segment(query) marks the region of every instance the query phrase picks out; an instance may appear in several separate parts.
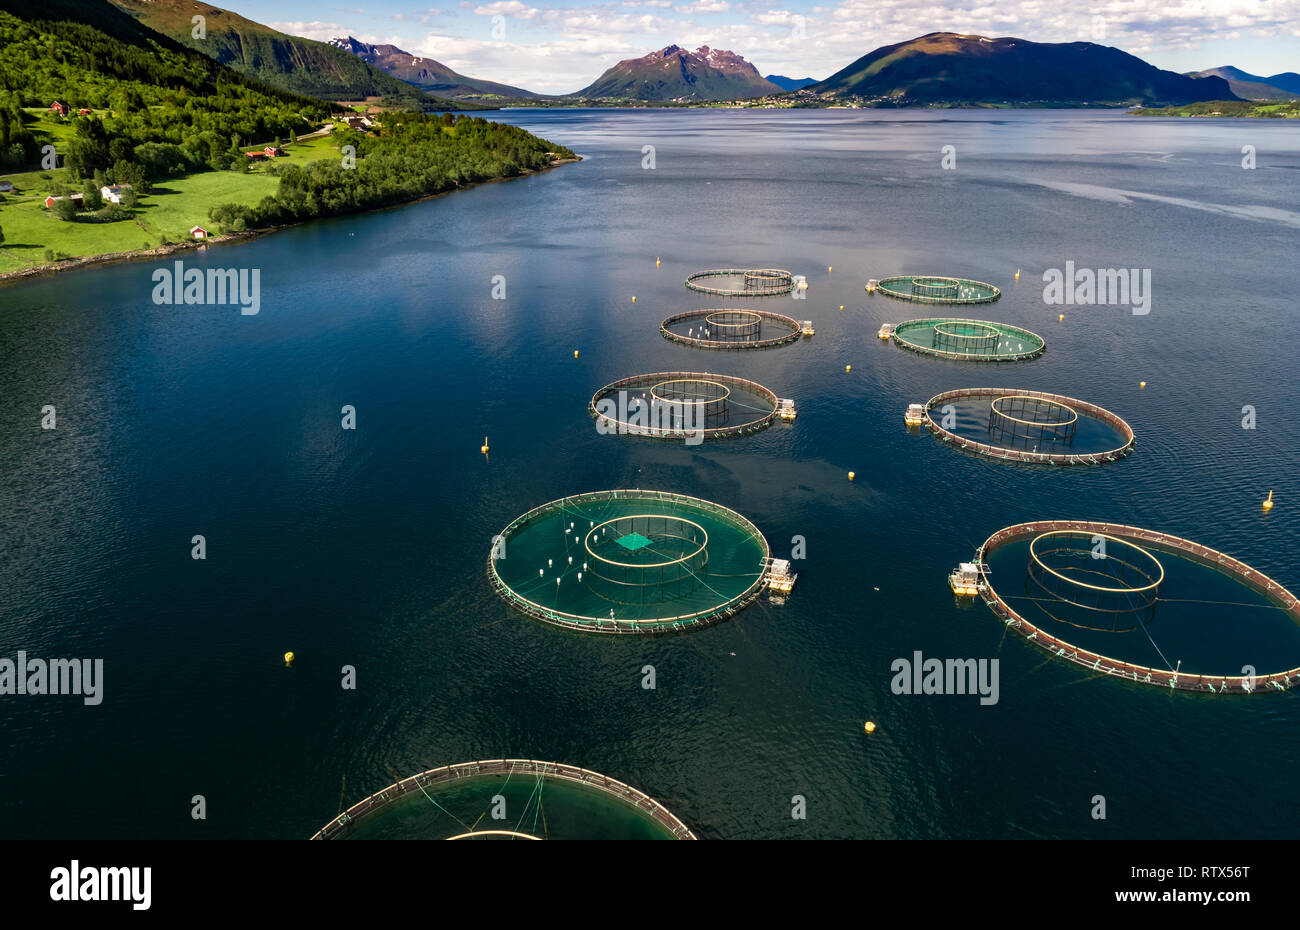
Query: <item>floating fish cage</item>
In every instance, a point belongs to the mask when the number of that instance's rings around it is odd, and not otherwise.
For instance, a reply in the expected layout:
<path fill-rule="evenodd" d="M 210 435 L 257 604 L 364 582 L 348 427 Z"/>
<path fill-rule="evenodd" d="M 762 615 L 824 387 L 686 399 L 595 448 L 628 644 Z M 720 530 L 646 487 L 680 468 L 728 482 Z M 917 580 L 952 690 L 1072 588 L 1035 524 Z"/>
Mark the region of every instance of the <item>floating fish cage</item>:
<path fill-rule="evenodd" d="M 1035 358 L 1045 350 L 1045 339 L 1025 329 L 1004 323 L 990 321 L 948 318 L 926 318 L 905 321 L 895 325 L 891 334 L 894 341 L 902 347 L 916 352 L 952 360 L 973 361 L 1017 361 Z"/>
<path fill-rule="evenodd" d="M 924 303 L 939 304 L 973 304 L 993 302 L 1000 297 L 1000 290 L 994 285 L 969 279 L 929 275 L 924 276 L 901 275 L 888 277 L 869 282 L 866 289 L 870 292 L 878 291 L 892 297 Z"/>
<path fill-rule="evenodd" d="M 604 386 L 594 394 L 587 408 L 602 433 L 691 441 L 734 438 L 757 432 L 768 427 L 778 415 L 779 399 L 772 391 L 760 384 L 741 378 L 704 372 L 672 371 L 629 376 Z"/>
<path fill-rule="evenodd" d="M 770 551 L 766 539 L 752 523 L 734 511 L 700 499 L 659 491 L 620 490 L 585 493 L 544 504 L 516 519 L 496 538 L 487 566 L 493 589 L 512 607 L 533 618 L 566 629 L 602 633 L 660 633 L 676 631 L 726 619 L 748 606 L 761 592 Z"/>
<path fill-rule="evenodd" d="M 702 348 L 721 349 L 747 349 L 772 347 L 795 342 L 812 327 L 810 321 L 801 322 L 782 314 L 754 309 L 696 309 L 672 315 L 661 323 L 661 334 L 670 341 Z"/>
<path fill-rule="evenodd" d="M 1117 461 L 1130 453 L 1135 445 L 1135 433 L 1125 420 L 1103 407 L 1078 399 L 1047 392 L 1001 388 L 963 388 L 937 394 L 925 404 L 923 425 L 935 436 L 961 450 L 1003 460 L 1039 464 L 1070 465 L 1098 465 Z"/>
<path fill-rule="evenodd" d="M 1096 673 L 1136 683 L 1216 694 L 1287 690 L 1300 684 L 1300 665 L 1278 672 L 1258 672 L 1239 655 L 1277 655 L 1280 643 L 1291 656 L 1300 655 L 1300 601 L 1282 585 L 1229 555 L 1180 537 L 1121 524 L 1074 520 L 1025 522 L 1000 530 L 979 546 L 973 563 L 981 573 L 978 593 L 997 618 L 1038 647 Z M 1261 635 L 1270 624 L 1275 640 L 1266 646 L 1239 642 L 1245 634 Z M 1164 667 L 1115 657 L 1115 652 L 1134 651 L 1163 663 Z M 1245 650 L 1231 659 L 1203 653 L 1215 648 Z M 1209 670 L 1216 665 L 1231 669 L 1232 675 Z M 1231 622 L 1227 636 L 1221 627 Z"/>
<path fill-rule="evenodd" d="M 526 759 L 496 759 L 444 766 L 401 779 L 350 807 L 312 836 L 313 840 L 346 839 L 539 840 L 546 839 L 697 839 L 681 820 L 648 795 L 620 781 L 577 766 Z"/>
<path fill-rule="evenodd" d="M 696 272 L 685 279 L 685 286 L 694 291 L 718 296 L 741 297 L 780 296 L 792 293 L 796 285 L 795 279 L 791 272 L 779 269 L 714 269 Z"/>

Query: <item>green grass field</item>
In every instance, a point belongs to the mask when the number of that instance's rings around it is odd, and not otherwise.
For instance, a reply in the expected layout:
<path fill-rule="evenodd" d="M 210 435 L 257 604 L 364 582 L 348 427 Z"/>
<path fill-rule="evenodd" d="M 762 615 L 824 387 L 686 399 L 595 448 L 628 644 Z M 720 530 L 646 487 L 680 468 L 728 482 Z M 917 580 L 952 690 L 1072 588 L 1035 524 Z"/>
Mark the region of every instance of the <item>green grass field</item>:
<path fill-rule="evenodd" d="M 44 252 L 80 257 L 157 247 L 165 240 L 173 243 L 189 238 L 189 228 L 200 224 L 215 235 L 217 231 L 207 212 L 218 203 L 233 202 L 254 204 L 277 190 L 279 179 L 266 173 L 267 162 L 261 162 L 246 174 L 233 171 L 211 171 L 157 181 L 152 192 L 140 197 L 131 219 L 113 223 L 65 222 L 56 218 L 42 203 L 49 192 L 48 172 L 36 171 L 0 176 L 14 184 L 15 192 L 0 195 L 0 227 L 5 241 L 0 246 L 0 273 L 48 264 Z M 334 141 L 327 135 L 285 146 L 286 157 L 274 159 L 277 164 L 303 162 L 338 156 Z"/>

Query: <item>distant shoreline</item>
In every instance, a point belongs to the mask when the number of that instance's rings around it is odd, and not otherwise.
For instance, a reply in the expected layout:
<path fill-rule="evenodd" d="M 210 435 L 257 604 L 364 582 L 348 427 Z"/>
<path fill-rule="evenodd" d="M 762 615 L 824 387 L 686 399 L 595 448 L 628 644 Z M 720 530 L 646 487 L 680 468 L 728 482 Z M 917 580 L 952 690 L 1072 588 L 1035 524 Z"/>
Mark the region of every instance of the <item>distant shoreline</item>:
<path fill-rule="evenodd" d="M 425 201 L 472 189 L 483 184 L 505 182 L 545 172 L 561 166 L 582 161 L 581 155 L 557 160 L 542 168 L 526 170 L 515 176 L 492 178 L 402 202 L 342 213 L 334 213 L 305 219 L 297 222 L 220 235 L 200 240 L 192 239 L 157 247 L 76 257 L 48 264 L 0 273 L 0 287 L 33 278 L 59 275 L 64 272 L 101 265 L 149 261 L 184 251 L 203 250 L 210 246 L 233 244 L 246 241 L 279 231 L 330 218 L 402 208 Z"/>

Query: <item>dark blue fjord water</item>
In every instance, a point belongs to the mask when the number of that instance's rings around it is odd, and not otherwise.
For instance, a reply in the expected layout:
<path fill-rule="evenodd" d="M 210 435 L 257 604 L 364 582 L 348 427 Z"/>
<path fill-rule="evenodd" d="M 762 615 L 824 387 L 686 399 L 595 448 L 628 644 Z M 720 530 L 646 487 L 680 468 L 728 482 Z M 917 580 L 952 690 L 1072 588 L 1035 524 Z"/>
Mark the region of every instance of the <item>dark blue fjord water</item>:
<path fill-rule="evenodd" d="M 985 608 L 958 609 L 944 575 L 998 527 L 1043 516 L 1114 520 L 1165 530 L 1217 547 L 1300 589 L 1295 263 L 1300 231 L 1300 127 L 1280 121 L 1145 120 L 1113 112 L 606 111 L 499 113 L 586 156 L 580 164 L 390 211 L 320 222 L 185 258 L 186 263 L 261 270 L 262 311 L 153 305 L 152 265 L 128 263 L 0 289 L 0 656 L 103 657 L 104 703 L 89 708 L 73 697 L 0 696 L 0 837 L 303 837 L 398 773 L 501 755 L 564 761 L 608 774 L 652 794 L 705 838 L 1288 837 L 1297 834 L 1300 695 L 1210 698 L 1097 680 L 1008 634 Z M 731 622 L 669 638 L 596 638 L 560 632 L 508 612 L 484 574 L 491 536 L 524 510 L 566 494 L 623 486 L 691 493 L 741 511 L 781 550 L 807 537 L 797 590 L 782 607 L 762 601 Z M 1129 419 L 1139 436 L 1135 454 L 1107 468 L 1042 470 L 970 458 L 902 425 L 904 406 L 957 386 L 1047 389 L 1099 403 Z M 795 426 L 696 448 L 598 435 L 585 407 L 594 389 L 624 375 L 668 369 L 716 370 L 757 380 L 800 404 Z M 1048 351 L 1032 362 L 992 368 L 927 359 L 878 342 L 878 325 L 927 313 L 862 291 L 865 279 L 903 272 L 958 275 L 998 284 L 1003 300 L 976 312 L 1044 334 Z M 697 268 L 776 265 L 808 276 L 807 300 L 771 299 L 761 306 L 816 321 L 815 338 L 761 353 L 706 353 L 663 341 L 658 321 L 700 303 L 681 284 Z M 913 655 L 1000 659 L 1000 701 L 892 694 L 890 662 Z M 1042 273 L 1065 265 L 1151 269 L 1152 309 L 1044 306 Z M 1249 652 L 1229 611 L 1221 628 L 1232 659 Z M 1261 672 L 1300 660 L 1270 648 L 1255 661 Z M 190 559 L 192 535 L 207 536 L 207 561 Z M 190 819 L 193 795 L 207 797 L 208 820 Z M 56 406 L 58 429 L 40 430 L 42 406 Z M 342 405 L 356 406 L 357 430 L 340 429 Z M 340 688 L 341 666 L 356 666 L 357 690 Z M 791 796 L 807 798 L 807 821 L 791 819 Z M 1107 797 L 1108 819 L 1089 817 L 1094 795 Z M 1241 169 L 1243 145 L 1256 147 L 1257 169 Z M 657 669 L 657 690 L 640 687 L 645 664 Z M 939 167 L 944 145 L 955 146 L 956 169 Z M 1245 404 L 1256 408 L 1257 429 L 1241 428 Z M 496 275 L 505 276 L 507 300 L 491 298 Z M 1259 503 L 1271 488 L 1279 505 L 1265 517 Z"/>

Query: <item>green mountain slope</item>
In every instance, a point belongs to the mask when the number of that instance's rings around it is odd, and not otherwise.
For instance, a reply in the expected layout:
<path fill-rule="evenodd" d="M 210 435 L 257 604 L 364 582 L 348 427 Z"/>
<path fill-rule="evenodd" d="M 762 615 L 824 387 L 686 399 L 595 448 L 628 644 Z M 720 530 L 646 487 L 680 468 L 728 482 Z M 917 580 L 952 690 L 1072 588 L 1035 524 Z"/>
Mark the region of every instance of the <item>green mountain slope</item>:
<path fill-rule="evenodd" d="M 269 140 L 305 130 L 329 115 L 327 103 L 273 88 L 229 70 L 210 59 L 148 29 L 104 0 L 0 0 L 0 162 L 11 169 L 30 164 L 37 154 L 36 133 L 53 140 L 64 163 L 81 177 L 119 162 L 139 160 L 137 147 L 150 143 L 166 146 L 172 160 L 221 166 L 231 163 L 235 140 Z M 71 107 L 67 118 L 49 112 L 54 100 Z M 34 126 L 26 107 L 45 114 Z M 94 111 L 84 117 L 75 115 L 81 109 Z"/>
<path fill-rule="evenodd" d="M 196 50 L 242 74 L 280 88 L 325 99 L 357 99 L 373 96 L 398 97 L 413 105 L 454 106 L 444 101 L 424 101 L 422 93 L 408 84 L 327 43 L 286 34 L 223 9 L 193 0 L 111 0 L 112 3 L 151 29 Z M 193 16 L 204 16 L 205 38 L 195 38 Z"/>
<path fill-rule="evenodd" d="M 1215 99 L 1235 99 L 1226 81 L 1218 77 L 1193 78 L 1162 70 L 1117 49 L 1084 42 L 1056 44 L 1038 43 L 1016 38 L 996 38 L 948 33 L 933 33 L 910 41 L 877 49 L 808 90 L 819 94 L 885 104 L 904 104 L 1121 105 L 1179 103 Z"/>

